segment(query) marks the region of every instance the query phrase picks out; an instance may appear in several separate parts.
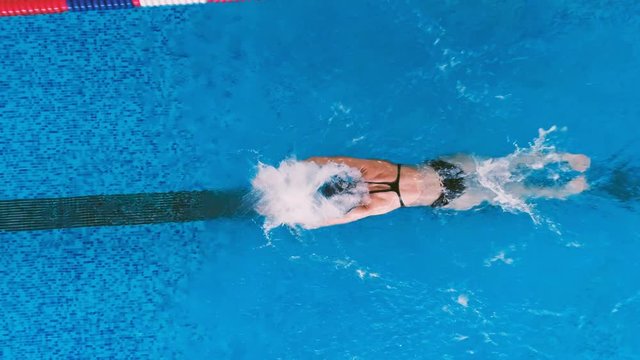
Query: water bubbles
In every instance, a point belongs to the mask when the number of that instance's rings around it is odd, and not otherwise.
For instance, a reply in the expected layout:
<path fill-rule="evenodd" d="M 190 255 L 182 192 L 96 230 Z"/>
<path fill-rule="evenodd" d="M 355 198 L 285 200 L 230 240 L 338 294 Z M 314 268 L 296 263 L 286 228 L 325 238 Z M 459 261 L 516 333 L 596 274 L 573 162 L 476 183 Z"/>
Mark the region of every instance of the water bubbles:
<path fill-rule="evenodd" d="M 266 232 L 281 225 L 295 227 L 312 228 L 321 226 L 328 220 L 341 217 L 353 208 L 362 204 L 368 199 L 368 189 L 362 178 L 360 171 L 342 164 L 332 163 L 321 165 L 311 162 L 289 159 L 283 161 L 276 167 L 260 163 L 258 167 L 258 173 L 252 182 L 254 194 L 257 200 L 255 210 L 265 217 L 264 228 Z"/>

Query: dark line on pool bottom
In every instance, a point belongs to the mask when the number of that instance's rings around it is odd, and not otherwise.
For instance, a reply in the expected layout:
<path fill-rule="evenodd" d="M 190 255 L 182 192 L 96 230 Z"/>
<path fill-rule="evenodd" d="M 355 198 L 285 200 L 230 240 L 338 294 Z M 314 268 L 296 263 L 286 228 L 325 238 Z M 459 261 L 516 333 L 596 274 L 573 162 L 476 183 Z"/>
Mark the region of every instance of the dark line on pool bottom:
<path fill-rule="evenodd" d="M 247 192 L 239 189 L 226 191 L 198 191 L 105 195 L 42 199 L 0 200 L 0 231 L 27 231 L 100 226 L 116 226 L 198 221 L 220 218 L 246 218 L 253 215 L 251 208 L 245 200 Z"/>

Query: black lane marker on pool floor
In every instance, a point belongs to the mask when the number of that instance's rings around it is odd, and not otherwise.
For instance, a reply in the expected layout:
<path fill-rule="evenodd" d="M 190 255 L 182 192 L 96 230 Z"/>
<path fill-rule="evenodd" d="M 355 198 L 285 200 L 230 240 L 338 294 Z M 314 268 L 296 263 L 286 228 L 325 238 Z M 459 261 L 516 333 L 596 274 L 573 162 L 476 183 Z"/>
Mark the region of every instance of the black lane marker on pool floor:
<path fill-rule="evenodd" d="M 0 200 L 0 231 L 27 231 L 98 226 L 115 226 L 197 221 L 219 218 L 245 218 L 253 215 L 245 200 L 246 191 L 238 190 L 228 191 L 197 191 L 86 196 L 62 198 L 10 200 Z"/>

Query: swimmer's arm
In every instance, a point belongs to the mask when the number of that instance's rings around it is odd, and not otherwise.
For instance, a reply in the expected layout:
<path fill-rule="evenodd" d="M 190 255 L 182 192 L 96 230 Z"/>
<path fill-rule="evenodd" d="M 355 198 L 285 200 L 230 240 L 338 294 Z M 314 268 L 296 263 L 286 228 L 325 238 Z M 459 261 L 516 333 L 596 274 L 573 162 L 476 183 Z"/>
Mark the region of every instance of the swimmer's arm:
<path fill-rule="evenodd" d="M 377 206 L 370 204 L 369 205 L 361 206 L 355 208 L 350 211 L 341 218 L 331 219 L 324 222 L 320 227 L 343 224 L 353 222 L 370 216 L 381 215 L 389 212 L 393 209 Z"/>
<path fill-rule="evenodd" d="M 368 168 L 372 162 L 385 162 L 387 161 L 379 160 L 360 159 L 349 157 L 345 157 L 337 156 L 335 157 L 312 157 L 305 160 L 306 161 L 313 162 L 319 165 L 324 165 L 328 163 L 334 163 L 343 164 L 353 168 L 356 168 L 362 170 Z"/>
<path fill-rule="evenodd" d="M 362 166 L 362 160 L 349 157 L 311 157 L 304 161 L 314 162 L 319 165 L 324 165 L 329 163 L 333 163 L 344 164 L 350 167 L 361 168 Z"/>

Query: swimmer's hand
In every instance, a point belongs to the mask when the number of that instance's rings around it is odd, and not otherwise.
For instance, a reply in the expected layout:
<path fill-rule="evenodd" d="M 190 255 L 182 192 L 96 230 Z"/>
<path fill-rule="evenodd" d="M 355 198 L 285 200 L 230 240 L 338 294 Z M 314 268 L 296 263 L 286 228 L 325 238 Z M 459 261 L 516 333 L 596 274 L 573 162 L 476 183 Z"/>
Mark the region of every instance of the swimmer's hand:
<path fill-rule="evenodd" d="M 581 154 L 571 154 L 567 153 L 562 155 L 562 159 L 567 162 L 568 162 L 572 169 L 579 172 L 584 172 L 590 167 L 591 163 L 591 159 L 585 155 Z"/>

